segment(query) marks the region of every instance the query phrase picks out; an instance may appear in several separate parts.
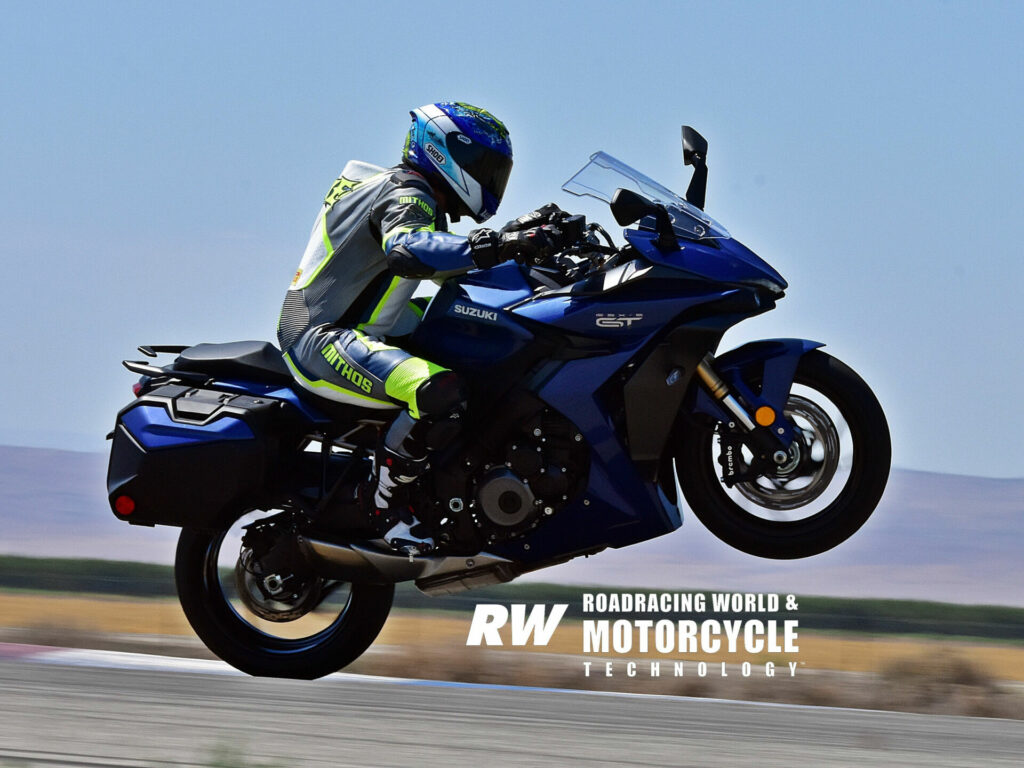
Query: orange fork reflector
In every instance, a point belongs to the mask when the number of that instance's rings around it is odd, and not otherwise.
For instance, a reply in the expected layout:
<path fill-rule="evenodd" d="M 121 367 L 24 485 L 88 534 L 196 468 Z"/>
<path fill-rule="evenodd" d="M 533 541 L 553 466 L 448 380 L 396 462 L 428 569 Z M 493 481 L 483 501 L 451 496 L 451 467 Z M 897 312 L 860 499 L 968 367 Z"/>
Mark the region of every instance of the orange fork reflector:
<path fill-rule="evenodd" d="M 755 413 L 755 419 L 758 424 L 763 427 L 769 426 L 774 423 L 776 414 L 773 409 L 767 406 L 760 406 Z"/>

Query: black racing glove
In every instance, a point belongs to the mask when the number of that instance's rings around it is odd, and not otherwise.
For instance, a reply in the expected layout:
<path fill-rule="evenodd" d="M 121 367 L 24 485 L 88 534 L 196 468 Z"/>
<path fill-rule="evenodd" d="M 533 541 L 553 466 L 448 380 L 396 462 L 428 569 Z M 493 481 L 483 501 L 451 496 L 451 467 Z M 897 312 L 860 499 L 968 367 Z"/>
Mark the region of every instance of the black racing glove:
<path fill-rule="evenodd" d="M 541 263 L 554 253 L 563 248 L 565 239 L 561 230 L 551 224 L 516 232 L 500 233 L 486 228 L 473 230 L 467 235 L 471 256 L 478 269 L 488 269 L 500 263 L 513 259 L 523 265 L 533 265 Z"/>
<path fill-rule="evenodd" d="M 518 263 L 525 265 L 534 265 L 542 263 L 565 246 L 564 235 L 561 229 L 550 224 L 515 232 L 510 232 L 503 235 L 505 259 L 512 258 Z"/>
<path fill-rule="evenodd" d="M 570 216 L 567 212 L 563 211 L 554 203 L 548 203 L 533 211 L 506 223 L 501 229 L 501 233 L 517 232 L 548 224 L 557 224 L 561 219 Z"/>
<path fill-rule="evenodd" d="M 476 266 L 481 269 L 488 269 L 512 257 L 509 255 L 503 255 L 504 247 L 503 236 L 498 232 L 492 229 L 483 228 L 470 231 L 467 238 L 469 244 L 471 257 Z"/>

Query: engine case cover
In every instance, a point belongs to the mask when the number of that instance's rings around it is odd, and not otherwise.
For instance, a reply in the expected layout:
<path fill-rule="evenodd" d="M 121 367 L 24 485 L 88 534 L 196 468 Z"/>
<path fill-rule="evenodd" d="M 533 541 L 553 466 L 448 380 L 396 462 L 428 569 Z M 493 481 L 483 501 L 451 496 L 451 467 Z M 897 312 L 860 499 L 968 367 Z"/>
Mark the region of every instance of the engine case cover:
<path fill-rule="evenodd" d="M 480 511 L 492 524 L 502 527 L 516 527 L 536 516 L 538 512 L 535 505 L 537 501 L 527 482 L 519 477 L 508 468 L 495 468 L 486 474 L 477 488 L 477 501 Z"/>

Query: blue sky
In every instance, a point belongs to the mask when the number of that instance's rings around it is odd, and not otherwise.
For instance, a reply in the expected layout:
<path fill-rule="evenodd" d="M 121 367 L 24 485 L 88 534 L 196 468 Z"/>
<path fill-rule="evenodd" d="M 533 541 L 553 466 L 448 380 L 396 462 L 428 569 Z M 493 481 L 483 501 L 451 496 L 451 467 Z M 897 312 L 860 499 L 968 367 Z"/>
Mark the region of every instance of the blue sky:
<path fill-rule="evenodd" d="M 322 196 L 350 157 L 388 165 L 397 159 L 411 107 L 445 98 L 471 101 L 496 113 L 511 129 L 517 164 L 498 221 L 550 200 L 613 220 L 558 189 L 592 152 L 603 148 L 671 187 L 685 188 L 678 125 L 691 123 L 710 140 L 708 211 L 787 277 L 792 288 L 777 310 L 729 332 L 722 349 L 762 336 L 798 336 L 821 340 L 868 379 L 889 414 L 897 466 L 996 476 L 1024 476 L 1021 247 L 1024 97 L 1024 6 L 1018 3 L 610 3 L 4 3 L 0 42 L 0 266 L 3 282 L 0 442 L 100 450 L 116 409 L 127 401 L 132 377 L 118 365 L 139 344 L 273 338 L 279 308 Z"/>

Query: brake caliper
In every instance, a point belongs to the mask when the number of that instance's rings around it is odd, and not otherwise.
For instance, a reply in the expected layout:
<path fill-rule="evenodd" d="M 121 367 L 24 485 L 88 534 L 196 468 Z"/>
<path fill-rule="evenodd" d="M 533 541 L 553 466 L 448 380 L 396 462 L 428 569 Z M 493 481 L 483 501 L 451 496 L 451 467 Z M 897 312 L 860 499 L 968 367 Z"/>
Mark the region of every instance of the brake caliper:
<path fill-rule="evenodd" d="M 717 459 L 722 469 L 722 481 L 727 487 L 731 487 L 738 483 L 756 480 L 761 475 L 748 464 L 743 454 L 744 435 L 732 432 L 725 432 L 719 431 L 718 435 L 720 447 L 720 452 Z"/>

